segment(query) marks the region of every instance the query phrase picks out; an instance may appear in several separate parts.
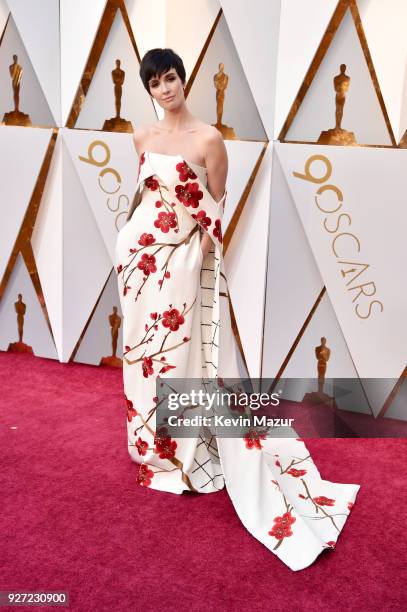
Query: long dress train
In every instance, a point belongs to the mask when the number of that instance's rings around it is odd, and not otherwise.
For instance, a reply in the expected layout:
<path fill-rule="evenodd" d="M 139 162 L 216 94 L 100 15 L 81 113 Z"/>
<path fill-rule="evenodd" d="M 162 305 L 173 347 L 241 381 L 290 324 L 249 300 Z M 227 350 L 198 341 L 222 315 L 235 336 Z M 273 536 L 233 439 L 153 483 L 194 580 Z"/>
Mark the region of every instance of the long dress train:
<path fill-rule="evenodd" d="M 127 215 L 127 222 L 118 233 L 115 260 L 123 319 L 123 376 L 129 452 L 132 459 L 140 465 L 138 483 L 142 486 L 179 494 L 185 491 L 208 493 L 226 488 L 240 519 L 249 531 L 294 571 L 308 567 L 325 548 L 333 548 L 355 501 L 360 485 L 335 483 L 322 479 L 303 442 L 298 438 L 260 438 L 248 435 L 240 438 L 213 437 L 201 429 L 195 438 L 172 438 L 166 431 L 156 430 L 156 381 L 173 377 L 188 379 L 239 377 L 236 345 L 231 327 L 228 290 L 222 255 L 222 218 L 226 192 L 218 203 L 206 189 L 206 169 L 179 156 L 146 151 L 140 156 L 136 195 Z M 211 250 L 203 259 L 199 235 L 207 231 L 212 241 Z"/>

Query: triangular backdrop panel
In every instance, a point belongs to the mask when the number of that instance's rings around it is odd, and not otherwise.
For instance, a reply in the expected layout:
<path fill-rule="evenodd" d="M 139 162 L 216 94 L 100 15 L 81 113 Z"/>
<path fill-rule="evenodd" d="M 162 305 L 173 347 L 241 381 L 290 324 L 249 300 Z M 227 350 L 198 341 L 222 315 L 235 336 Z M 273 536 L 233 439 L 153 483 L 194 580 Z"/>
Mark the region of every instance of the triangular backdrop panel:
<path fill-rule="evenodd" d="M 80 84 L 83 72 L 106 4 L 106 0 L 92 0 L 92 2 L 83 2 L 83 0 L 60 0 L 61 58 L 61 91 L 62 125 L 66 124 L 77 90 Z"/>
<path fill-rule="evenodd" d="M 46 320 L 27 269 L 21 255 L 19 253 L 9 281 L 0 304 L 0 348 L 6 351 L 11 343 L 19 342 L 17 314 L 15 304 L 18 300 L 18 294 L 22 295 L 22 301 L 26 308 L 23 321 L 23 333 L 22 342 L 31 347 L 34 355 L 54 359 L 58 358 L 54 343 Z"/>
<path fill-rule="evenodd" d="M 25 0 L 8 0 L 10 9 L 38 79 L 51 110 L 53 117 L 53 124 L 61 125 L 60 69 L 60 26 L 59 3 L 54 0 L 36 0 L 32 3 Z"/>
<path fill-rule="evenodd" d="M 0 178 L 2 202 L 3 204 L 0 209 L 0 221 L 2 229 L 1 233 L 2 237 L 0 244 L 0 279 L 4 274 L 5 270 L 32 195 L 52 134 L 52 130 L 12 126 L 0 126 L 0 156 L 2 163 L 0 167 Z M 18 176 L 18 180 L 13 179 Z"/>
<path fill-rule="evenodd" d="M 407 161 L 407 151 L 400 149 L 390 149 L 283 144 L 276 142 L 276 148 L 283 170 L 309 242 L 360 378 L 398 378 L 405 367 L 405 347 L 407 343 L 407 329 L 405 325 L 405 313 L 407 309 L 407 295 L 398 285 L 405 274 L 405 262 L 400 256 L 404 249 L 407 214 L 405 195 L 407 188 L 407 176 L 404 171 Z M 314 176 L 321 181 L 317 184 L 303 176 Z M 318 155 L 322 158 L 311 161 L 312 155 Z M 308 175 L 303 171 L 308 161 Z"/>
<path fill-rule="evenodd" d="M 113 266 L 115 262 L 115 246 L 119 229 L 125 224 L 126 213 L 130 203 L 133 199 L 137 182 L 137 174 L 138 162 L 136 152 L 131 134 L 126 134 L 111 132 L 100 133 L 86 130 L 74 130 L 63 128 L 64 141 L 68 149 L 89 206 L 93 213 L 95 223 L 98 228 Z"/>
<path fill-rule="evenodd" d="M 262 151 L 264 144 L 260 142 L 252 142 L 232 140 L 226 140 L 225 144 L 228 156 L 228 176 L 226 185 L 227 191 L 227 196 L 222 224 L 222 232 L 225 233 L 236 209 Z"/>
<path fill-rule="evenodd" d="M 167 0 L 156 0 L 152 3 L 151 0 L 124 0 L 125 5 L 129 20 L 136 42 L 140 58 L 150 49 L 155 48 L 162 48 L 166 47 Z M 173 50 L 177 51 L 177 47 Z"/>
<path fill-rule="evenodd" d="M 380 85 L 381 90 L 396 139 L 399 143 L 407 128 L 407 39 L 406 34 L 407 12 L 407 3 L 403 0 L 389 0 L 385 2 L 381 0 L 358 0 L 358 6 L 364 31 Z"/>
<path fill-rule="evenodd" d="M 141 124 L 155 122 L 156 118 L 153 106 L 139 76 L 139 64 L 127 30 L 121 12 L 118 9 L 106 42 L 77 121 L 74 127 L 90 129 L 102 129 L 105 121 L 116 116 L 114 85 L 112 78 L 112 72 L 116 67 L 116 60 L 119 59 L 121 63 L 120 68 L 126 73 L 122 89 L 120 116 L 132 123 L 133 128 Z"/>
<path fill-rule="evenodd" d="M 105 246 L 104 242 L 96 224 L 95 219 L 65 143 L 63 143 L 63 280 L 63 361 L 68 361 L 99 296 L 112 268 L 112 263 Z"/>
<path fill-rule="evenodd" d="M 280 8 L 281 0 L 258 0 L 254 3 L 243 0 L 220 0 L 226 21 L 239 57 L 269 140 L 273 140 L 273 125 L 275 109 L 276 83 L 278 46 L 279 42 Z M 243 104 L 241 108 L 246 108 Z"/>
<path fill-rule="evenodd" d="M 214 84 L 214 76 L 219 70 L 219 64 L 224 63 L 224 73 L 229 76 L 228 84 L 225 90 L 222 123 L 233 128 L 237 139 L 260 140 L 267 140 L 260 116 L 248 82 L 223 14 L 218 23 L 188 96 L 187 100 L 190 111 L 204 121 L 210 124 L 215 124 L 217 119 L 216 110 L 216 90 Z M 241 108 L 245 109 L 243 114 Z"/>
<path fill-rule="evenodd" d="M 324 285 L 313 256 L 282 170 L 278 157 L 274 150 L 271 191 L 266 292 L 265 321 L 263 343 L 263 353 L 262 376 L 268 378 L 274 378 L 277 374 Z M 303 376 L 307 376 L 305 369 Z"/>
<path fill-rule="evenodd" d="M 289 399 L 293 401 L 302 401 L 304 394 L 317 391 L 317 381 L 318 375 L 315 348 L 321 344 L 321 338 L 326 337 L 326 345 L 331 351 L 326 370 L 324 392 L 335 397 L 335 401 L 338 408 L 372 415 L 372 413 L 360 382 L 351 384 L 352 393 L 341 393 L 339 387 L 346 387 L 346 382 L 328 380 L 333 378 L 354 379 L 359 379 L 356 370 L 327 293 L 325 292 L 297 345 L 282 375 L 287 378 L 304 379 L 304 383 L 300 393 L 295 396 L 291 395 Z"/>
<path fill-rule="evenodd" d="M 407 377 L 404 377 L 403 381 L 396 395 L 388 409 L 383 416 L 386 418 L 393 418 L 402 420 L 407 421 Z"/>
<path fill-rule="evenodd" d="M 55 126 L 56 122 L 54 118 L 30 58 L 12 15 L 10 16 L 0 48 L 0 74 L 3 75 L 2 80 L 2 86 L 0 89 L 0 117 L 2 120 L 4 114 L 15 109 L 13 94 L 13 90 L 11 78 L 9 72 L 9 67 L 13 62 L 13 55 L 17 55 L 17 62 L 22 68 L 22 72 L 19 97 L 20 95 L 19 110 L 29 115 L 31 122 L 33 126 Z"/>
<path fill-rule="evenodd" d="M 63 213 L 62 136 L 59 131 L 54 148 L 34 228 L 31 239 L 31 243 L 38 273 L 50 323 L 59 358 L 63 361 L 63 321 L 62 317 L 63 275 Z"/>
<path fill-rule="evenodd" d="M 282 0 L 281 5 L 281 11 L 278 44 L 278 56 L 277 83 L 275 87 L 276 100 L 275 105 L 275 114 L 274 137 L 278 138 L 280 132 L 308 69 L 321 41 L 323 35 L 337 5 L 338 0 Z M 254 62 L 257 58 L 249 47 Z"/>
<path fill-rule="evenodd" d="M 10 11 L 6 0 L 0 0 L 0 35 L 2 34 L 6 24 Z"/>
<path fill-rule="evenodd" d="M 74 360 L 78 362 L 94 364 L 99 365 L 103 357 L 108 357 L 112 355 L 112 345 L 111 326 L 108 318 L 113 314 L 113 307 L 117 307 L 117 314 L 121 319 L 117 342 L 117 349 L 116 356 L 122 360 L 123 354 L 123 319 L 118 292 L 117 279 L 116 271 L 113 269 L 87 329 Z"/>
<path fill-rule="evenodd" d="M 340 64 L 346 64 L 346 74 L 351 78 L 343 110 L 342 128 L 353 133 L 358 144 L 368 144 L 391 145 L 391 140 L 356 29 L 349 9 L 348 9 L 304 98 L 286 135 L 285 140 L 290 141 L 303 141 L 316 142 L 322 131 L 335 128 L 335 92 L 333 82 L 334 77 L 340 73 Z"/>
<path fill-rule="evenodd" d="M 250 377 L 259 378 L 261 366 L 261 349 L 264 313 L 264 288 L 266 276 L 267 248 L 272 150 L 272 142 L 263 156 L 262 162 L 225 256 L 225 268 L 231 300 Z"/>

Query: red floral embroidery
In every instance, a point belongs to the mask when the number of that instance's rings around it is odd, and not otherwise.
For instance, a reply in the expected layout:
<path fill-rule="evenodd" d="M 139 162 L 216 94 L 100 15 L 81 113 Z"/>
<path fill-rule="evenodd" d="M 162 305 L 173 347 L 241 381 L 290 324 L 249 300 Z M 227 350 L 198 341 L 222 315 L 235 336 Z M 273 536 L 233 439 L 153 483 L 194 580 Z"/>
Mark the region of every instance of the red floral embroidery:
<path fill-rule="evenodd" d="M 148 444 L 147 442 L 142 440 L 141 437 L 139 437 L 136 443 L 136 447 L 139 454 L 139 455 L 145 456 L 148 448 Z"/>
<path fill-rule="evenodd" d="M 245 436 L 244 437 L 245 442 L 246 444 L 246 448 L 251 449 L 255 448 L 260 450 L 263 447 L 261 443 L 261 439 L 265 439 L 266 435 L 261 433 L 254 430 L 249 430 Z"/>
<path fill-rule="evenodd" d="M 133 417 L 137 416 L 137 412 L 133 407 L 133 402 L 127 398 L 126 394 L 125 396 L 126 408 L 127 412 L 127 416 L 128 422 L 131 422 Z"/>
<path fill-rule="evenodd" d="M 209 217 L 206 216 L 206 212 L 204 210 L 200 210 L 197 214 L 192 214 L 191 216 L 195 219 L 200 226 L 207 230 L 210 225 L 211 225 L 212 221 Z"/>
<path fill-rule="evenodd" d="M 300 470 L 293 468 L 292 468 L 288 470 L 287 473 L 296 478 L 300 477 L 306 474 L 308 472 L 305 470 Z"/>
<path fill-rule="evenodd" d="M 145 464 L 141 464 L 140 467 L 137 478 L 137 482 L 142 486 L 143 486 L 147 487 L 151 485 L 151 481 L 154 476 L 154 472 L 148 468 L 149 467 Z"/>
<path fill-rule="evenodd" d="M 221 227 L 221 223 L 220 219 L 216 219 L 215 222 L 215 226 L 213 230 L 213 234 L 219 241 L 221 244 L 223 241 L 223 239 Z"/>
<path fill-rule="evenodd" d="M 179 175 L 179 180 L 183 181 L 184 182 L 188 180 L 189 178 L 192 179 L 197 179 L 197 176 L 184 160 L 183 162 L 176 164 L 176 170 L 178 171 Z"/>
<path fill-rule="evenodd" d="M 352 502 L 348 502 L 347 506 L 350 511 L 354 505 L 354 503 Z"/>
<path fill-rule="evenodd" d="M 159 182 L 154 178 L 153 177 L 149 177 L 145 179 L 145 184 L 149 189 L 153 191 L 157 190 L 159 186 Z"/>
<path fill-rule="evenodd" d="M 141 255 L 141 260 L 138 262 L 137 267 L 143 271 L 145 275 L 149 276 L 148 275 L 153 272 L 156 272 L 157 269 L 155 263 L 156 263 L 156 259 L 154 255 L 149 255 L 145 253 Z"/>
<path fill-rule="evenodd" d="M 312 498 L 315 503 L 320 506 L 334 506 L 336 500 L 328 498 L 324 496 L 317 496 L 319 497 L 314 497 Z"/>
<path fill-rule="evenodd" d="M 270 535 L 280 540 L 286 537 L 293 535 L 291 528 L 291 526 L 297 519 L 291 515 L 291 512 L 285 512 L 282 516 L 278 516 L 274 518 L 274 524 L 272 528 L 268 533 Z"/>
<path fill-rule="evenodd" d="M 203 197 L 203 192 L 199 188 L 199 183 L 187 183 L 184 185 L 176 185 L 175 190 L 177 199 L 182 202 L 186 206 L 191 206 L 192 208 L 196 208 L 199 206 L 199 202 Z"/>
<path fill-rule="evenodd" d="M 129 286 L 125 285 L 123 289 L 123 296 L 126 296 L 127 292 L 132 288 Z"/>
<path fill-rule="evenodd" d="M 169 229 L 176 227 L 177 223 L 176 220 L 176 216 L 174 212 L 160 212 L 157 219 L 154 222 L 154 226 L 160 229 L 164 233 L 168 233 Z"/>
<path fill-rule="evenodd" d="M 175 440 L 172 440 L 166 428 L 162 426 L 156 433 L 154 439 L 155 447 L 154 452 L 158 454 L 160 458 L 165 459 L 165 458 L 170 459 L 175 457 L 175 449 L 177 448 L 177 444 Z"/>
<path fill-rule="evenodd" d="M 334 548 L 336 544 L 336 542 L 334 541 L 329 541 L 325 543 L 332 548 Z"/>
<path fill-rule="evenodd" d="M 122 270 L 123 268 L 122 264 L 119 264 L 117 267 L 117 271 L 118 275 Z"/>
<path fill-rule="evenodd" d="M 143 359 L 142 366 L 143 375 L 146 379 L 150 375 L 154 374 L 152 358 L 148 357 L 144 357 Z"/>
<path fill-rule="evenodd" d="M 171 309 L 163 312 L 163 316 L 162 323 L 164 327 L 168 328 L 172 331 L 176 331 L 180 328 L 178 327 L 183 324 L 185 320 L 183 315 L 175 308 Z"/>
<path fill-rule="evenodd" d="M 275 464 L 277 467 L 281 467 L 281 464 L 278 459 L 277 461 L 276 459 Z"/>
<path fill-rule="evenodd" d="M 142 246 L 148 246 L 154 243 L 156 239 L 154 237 L 152 234 L 144 232 L 145 233 L 142 233 L 138 241 L 138 245 L 139 244 Z"/>

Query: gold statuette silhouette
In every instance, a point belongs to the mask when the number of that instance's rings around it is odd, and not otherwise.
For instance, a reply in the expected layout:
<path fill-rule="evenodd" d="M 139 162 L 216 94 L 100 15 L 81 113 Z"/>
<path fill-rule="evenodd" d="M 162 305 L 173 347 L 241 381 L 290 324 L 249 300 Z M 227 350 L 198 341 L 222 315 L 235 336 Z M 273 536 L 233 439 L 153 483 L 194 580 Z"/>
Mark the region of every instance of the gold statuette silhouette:
<path fill-rule="evenodd" d="M 335 405 L 334 398 L 331 397 L 324 392 L 325 376 L 327 367 L 327 363 L 330 357 L 331 351 L 326 345 L 326 338 L 321 336 L 321 344 L 315 348 L 315 356 L 317 360 L 318 384 L 318 391 L 305 394 L 303 401 L 309 404 L 328 404 L 333 408 Z"/>
<path fill-rule="evenodd" d="M 18 341 L 13 343 L 9 343 L 8 350 L 9 352 L 20 353 L 28 353 L 33 354 L 32 346 L 26 345 L 23 341 L 24 318 L 26 311 L 26 304 L 22 300 L 22 295 L 20 292 L 18 295 L 18 301 L 14 303 L 14 307 L 17 314 Z"/>
<path fill-rule="evenodd" d="M 340 64 L 340 73 L 334 77 L 333 82 L 336 94 L 335 101 L 335 128 L 324 131 L 322 131 L 318 140 L 318 144 L 341 145 L 352 145 L 356 144 L 356 139 L 354 133 L 346 130 L 341 127 L 346 96 L 350 83 L 350 77 L 345 74 L 346 68 L 346 64 Z"/>
<path fill-rule="evenodd" d="M 125 71 L 120 67 L 121 63 L 120 59 L 116 59 L 116 67 L 111 73 L 114 86 L 114 92 L 116 113 L 115 117 L 105 120 L 103 127 L 103 131 L 112 131 L 133 133 L 133 128 L 131 122 L 120 117 L 121 103 L 124 80 L 125 80 Z"/>
<path fill-rule="evenodd" d="M 13 62 L 9 67 L 9 71 L 12 82 L 13 95 L 14 101 L 14 110 L 4 114 L 2 122 L 7 125 L 26 126 L 31 126 L 32 124 L 29 115 L 24 113 L 19 110 L 20 96 L 20 89 L 23 71 L 22 66 L 18 64 L 18 56 L 14 54 L 13 57 Z"/>
<path fill-rule="evenodd" d="M 122 367 L 123 364 L 121 359 L 116 356 L 117 350 L 117 346 L 119 331 L 121 324 L 121 317 L 117 313 L 117 307 L 113 305 L 113 311 L 108 318 L 111 329 L 112 351 L 112 355 L 102 358 L 99 365 L 107 365 L 115 367 Z"/>
<path fill-rule="evenodd" d="M 214 84 L 216 91 L 216 106 L 217 120 L 216 124 L 211 124 L 220 131 L 224 139 L 236 139 L 236 135 L 233 128 L 222 123 L 222 118 L 224 107 L 225 91 L 227 87 L 229 78 L 227 74 L 224 71 L 224 63 L 219 63 L 219 70 L 214 76 Z"/>

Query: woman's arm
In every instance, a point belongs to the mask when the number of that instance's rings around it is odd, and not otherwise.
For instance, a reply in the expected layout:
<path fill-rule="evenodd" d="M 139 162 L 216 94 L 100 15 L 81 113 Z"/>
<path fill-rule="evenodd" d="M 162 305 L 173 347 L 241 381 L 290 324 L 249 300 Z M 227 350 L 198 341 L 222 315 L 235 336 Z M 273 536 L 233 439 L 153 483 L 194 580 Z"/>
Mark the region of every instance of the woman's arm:
<path fill-rule="evenodd" d="M 207 171 L 208 191 L 217 202 L 221 199 L 224 194 L 226 185 L 226 181 L 228 170 L 228 162 L 227 151 L 221 134 L 217 129 L 213 127 L 208 136 L 205 143 L 205 163 Z M 204 258 L 211 248 L 212 240 L 206 231 L 201 240 L 201 247 Z"/>

